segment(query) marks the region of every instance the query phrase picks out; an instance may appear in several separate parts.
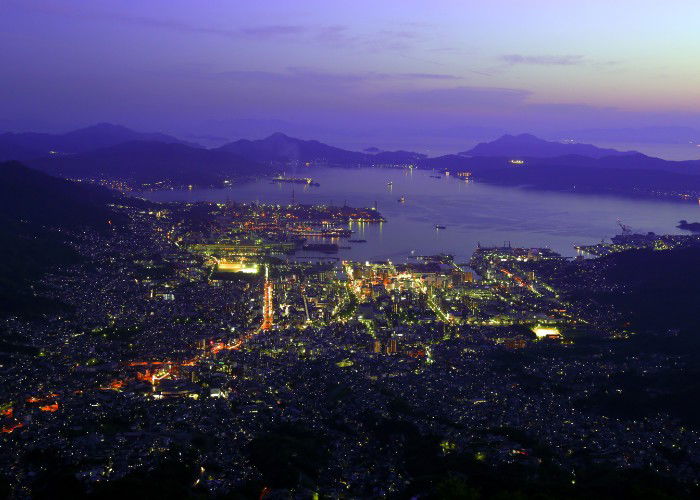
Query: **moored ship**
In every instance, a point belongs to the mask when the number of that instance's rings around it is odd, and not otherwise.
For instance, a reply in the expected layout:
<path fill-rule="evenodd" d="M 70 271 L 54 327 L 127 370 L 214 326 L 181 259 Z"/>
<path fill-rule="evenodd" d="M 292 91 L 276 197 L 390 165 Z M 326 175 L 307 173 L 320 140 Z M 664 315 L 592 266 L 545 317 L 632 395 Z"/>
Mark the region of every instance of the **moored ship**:
<path fill-rule="evenodd" d="M 280 176 L 278 176 L 272 179 L 272 183 L 287 183 L 300 184 L 317 187 L 321 185 L 317 182 L 314 182 L 312 178 L 295 178 Z"/>

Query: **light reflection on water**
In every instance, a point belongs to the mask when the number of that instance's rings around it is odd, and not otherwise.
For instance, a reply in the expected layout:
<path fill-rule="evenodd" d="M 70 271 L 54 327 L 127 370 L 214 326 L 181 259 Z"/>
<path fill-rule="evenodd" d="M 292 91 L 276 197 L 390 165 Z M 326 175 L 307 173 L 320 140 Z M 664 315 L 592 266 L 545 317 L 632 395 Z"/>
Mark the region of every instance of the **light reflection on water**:
<path fill-rule="evenodd" d="M 547 246 L 566 255 L 575 255 L 573 245 L 597 243 L 619 232 L 618 219 L 636 232 L 685 233 L 675 227 L 679 220 L 700 221 L 700 209 L 698 204 L 601 196 L 549 192 L 465 182 L 453 177 L 431 178 L 436 172 L 384 169 L 299 168 L 285 173 L 291 176 L 312 177 L 319 187 L 272 183 L 266 179 L 222 189 L 200 189 L 151 192 L 143 195 L 153 201 L 234 201 L 238 202 L 328 204 L 371 207 L 375 204 L 387 220 L 386 224 L 352 224 L 353 239 L 366 239 L 368 243 L 340 243 L 352 249 L 340 251 L 339 256 L 359 260 L 388 259 L 401 260 L 412 255 L 451 253 L 461 260 L 466 259 L 479 244 L 497 246 L 509 241 L 514 246 Z M 447 226 L 444 230 L 435 230 L 435 224 Z M 398 201 L 403 195 L 405 203 Z"/>

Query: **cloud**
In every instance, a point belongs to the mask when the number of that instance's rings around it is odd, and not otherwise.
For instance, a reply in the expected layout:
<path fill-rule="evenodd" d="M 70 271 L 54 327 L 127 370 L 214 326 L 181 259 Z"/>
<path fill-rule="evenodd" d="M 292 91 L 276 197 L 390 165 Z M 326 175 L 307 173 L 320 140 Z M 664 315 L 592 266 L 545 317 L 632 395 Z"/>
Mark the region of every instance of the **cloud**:
<path fill-rule="evenodd" d="M 214 75 L 219 78 L 242 81 L 278 82 L 321 83 L 328 83 L 336 85 L 348 85 L 368 82 L 389 81 L 451 81 L 460 80 L 461 77 L 451 74 L 429 73 L 391 73 L 364 71 L 340 73 L 324 71 L 306 67 L 288 67 L 283 71 L 278 72 L 235 70 L 219 72 Z"/>
<path fill-rule="evenodd" d="M 391 52 L 404 53 L 413 51 L 418 46 L 425 46 L 427 41 L 421 32 L 406 29 L 396 30 L 391 30 L 387 29 L 375 32 L 358 39 L 357 47 L 372 53 L 385 52 Z"/>
<path fill-rule="evenodd" d="M 293 36 L 305 34 L 307 31 L 306 27 L 296 25 L 270 25 L 266 26 L 260 26 L 240 29 L 236 32 L 247 36 L 258 38 L 259 37 L 266 38 L 284 36 Z"/>
<path fill-rule="evenodd" d="M 577 103 L 544 103 L 538 102 L 529 104 L 530 109 L 539 113 L 567 115 L 578 115 L 580 116 L 588 114 L 600 115 L 601 113 L 616 112 L 622 112 L 622 109 L 612 106 L 601 106 Z"/>
<path fill-rule="evenodd" d="M 222 28 L 214 26 L 202 26 L 179 21 L 142 17 L 117 15 L 109 14 L 111 20 L 117 19 L 123 23 L 141 26 L 159 28 L 187 34 L 199 34 L 216 36 L 234 39 L 251 39 L 260 40 L 285 38 L 290 39 L 302 39 L 317 30 L 321 30 L 325 28 L 315 28 L 299 25 L 262 25 L 239 28 Z"/>
<path fill-rule="evenodd" d="M 344 48 L 366 52 L 404 52 L 412 49 L 421 38 L 420 32 L 407 29 L 374 31 L 367 33 L 353 33 L 348 26 L 340 24 L 325 25 L 321 24 L 292 24 L 276 23 L 255 25 L 223 26 L 215 24 L 196 24 L 187 19 L 168 18 L 167 14 L 159 17 L 134 15 L 130 14 L 136 9 L 104 9 L 94 5 L 78 5 L 56 0 L 1 0 L 8 3 L 12 8 L 74 19 L 114 23 L 166 30 L 186 34 L 216 36 L 235 40 L 246 39 L 259 41 L 270 40 L 285 40 L 309 44 L 320 44 L 336 48 Z"/>
<path fill-rule="evenodd" d="M 580 55 L 550 55 L 528 56 L 517 54 L 508 54 L 501 57 L 502 60 L 511 65 L 525 64 L 526 65 L 559 66 L 569 66 L 582 64 L 586 62 L 584 57 Z"/>
<path fill-rule="evenodd" d="M 474 87 L 462 86 L 460 87 L 405 91 L 388 93 L 384 95 L 385 99 L 392 103 L 415 109 L 450 111 L 458 112 L 479 110 L 492 111 L 512 110 L 514 108 L 521 107 L 531 95 L 531 91 L 520 89 L 489 87 Z"/>
<path fill-rule="evenodd" d="M 93 6 L 69 4 L 68 2 L 25 0 L 20 1 L 6 0 L 11 7 L 35 12 L 81 20 L 116 22 L 124 24 L 169 30 L 174 32 L 217 36 L 235 39 L 247 38 L 260 40 L 265 39 L 291 38 L 321 41 L 331 33 L 343 31 L 344 27 L 340 26 L 310 26 L 291 24 L 266 24 L 238 27 L 222 27 L 214 25 L 200 25 L 181 20 L 126 14 L 127 10 L 105 10 Z"/>
<path fill-rule="evenodd" d="M 458 80 L 461 78 L 457 76 L 449 74 L 422 73 L 403 73 L 395 75 L 400 78 L 412 79 L 423 80 Z"/>
<path fill-rule="evenodd" d="M 316 30 L 313 39 L 317 42 L 334 47 L 349 46 L 357 43 L 358 38 L 348 33 L 348 27 L 343 25 L 334 25 L 330 26 L 325 26 Z"/>

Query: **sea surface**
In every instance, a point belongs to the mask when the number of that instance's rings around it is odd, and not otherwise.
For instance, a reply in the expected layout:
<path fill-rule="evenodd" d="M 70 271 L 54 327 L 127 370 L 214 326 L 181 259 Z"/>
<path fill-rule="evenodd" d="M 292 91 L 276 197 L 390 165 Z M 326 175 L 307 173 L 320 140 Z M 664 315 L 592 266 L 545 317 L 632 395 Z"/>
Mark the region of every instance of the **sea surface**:
<path fill-rule="evenodd" d="M 294 184 L 274 184 L 267 178 L 222 189 L 169 190 L 143 193 L 143 197 L 156 201 L 226 201 L 286 204 L 297 203 L 376 207 L 388 221 L 382 224 L 352 224 L 353 239 L 366 239 L 368 243 L 349 243 L 340 239 L 340 244 L 352 248 L 339 251 L 338 257 L 359 260 L 390 260 L 400 262 L 416 256 L 443 253 L 452 254 L 461 262 L 466 260 L 478 245 L 487 246 L 510 244 L 522 247 L 548 247 L 567 256 L 574 256 L 576 244 L 594 244 L 621 232 L 618 220 L 636 232 L 655 232 L 659 234 L 690 234 L 675 227 L 679 220 L 700 221 L 700 207 L 697 203 L 551 192 L 522 188 L 504 187 L 465 181 L 426 170 L 367 168 L 302 168 L 285 172 L 289 177 L 310 177 L 321 185 L 317 187 Z M 319 256 L 299 251 L 298 256 Z M 443 225 L 446 229 L 436 229 L 435 225 Z"/>

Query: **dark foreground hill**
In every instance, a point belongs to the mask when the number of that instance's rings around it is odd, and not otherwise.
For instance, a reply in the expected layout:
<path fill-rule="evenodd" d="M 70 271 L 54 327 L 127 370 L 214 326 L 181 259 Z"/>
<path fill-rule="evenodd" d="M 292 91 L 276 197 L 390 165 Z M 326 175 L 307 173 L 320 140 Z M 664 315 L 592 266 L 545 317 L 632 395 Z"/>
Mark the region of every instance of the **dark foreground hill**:
<path fill-rule="evenodd" d="M 696 403 L 700 395 L 700 337 L 698 333 L 697 304 L 700 299 L 700 246 L 665 250 L 640 249 L 617 253 L 596 259 L 574 262 L 554 279 L 568 288 L 569 299 L 577 303 L 589 301 L 602 310 L 606 310 L 617 327 L 632 332 L 632 338 L 617 348 L 619 355 L 675 356 L 676 364 L 653 371 L 632 371 L 611 377 L 606 384 L 619 390 L 600 390 L 579 403 L 583 407 L 619 418 L 643 419 L 661 411 L 674 419 L 695 427 L 700 426 L 700 404 Z"/>
<path fill-rule="evenodd" d="M 109 231 L 110 223 L 115 224 L 119 222 L 106 204 L 118 199 L 117 195 L 104 188 L 79 184 L 55 178 L 28 168 L 16 162 L 0 163 L 0 314 L 34 311 L 41 308 L 41 303 L 32 295 L 29 287 L 32 281 L 50 269 L 77 261 L 78 257 L 66 241 L 70 234 L 82 230 L 88 230 L 105 233 Z"/>
<path fill-rule="evenodd" d="M 675 336 L 667 334 L 670 330 L 688 335 L 700 349 L 700 338 L 697 334 L 697 322 L 696 305 L 700 300 L 700 246 L 667 250 L 638 249 L 614 254 L 598 259 L 580 262 L 573 266 L 578 275 L 569 277 L 571 283 L 595 283 L 598 288 L 588 285 L 584 286 L 583 298 L 592 293 L 597 303 L 607 305 L 625 320 L 631 330 L 643 334 L 657 334 L 667 342 Z"/>

